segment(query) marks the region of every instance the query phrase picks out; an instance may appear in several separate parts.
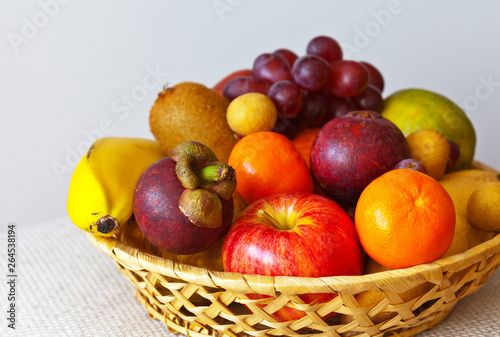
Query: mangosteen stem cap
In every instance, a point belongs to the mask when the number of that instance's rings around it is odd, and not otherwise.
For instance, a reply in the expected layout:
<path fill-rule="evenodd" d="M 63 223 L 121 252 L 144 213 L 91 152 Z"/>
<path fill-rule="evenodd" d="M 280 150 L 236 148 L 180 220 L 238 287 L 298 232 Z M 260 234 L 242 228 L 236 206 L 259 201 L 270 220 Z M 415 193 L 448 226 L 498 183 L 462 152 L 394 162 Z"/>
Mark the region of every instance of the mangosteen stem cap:
<path fill-rule="evenodd" d="M 202 168 L 217 160 L 217 158 L 211 149 L 201 143 L 193 141 L 189 141 L 180 144 L 170 152 L 170 156 L 176 163 L 176 174 L 181 183 L 185 188 L 194 189 L 199 187 L 200 183 L 196 172 Z"/>
<path fill-rule="evenodd" d="M 226 200 L 229 200 L 232 196 L 236 187 L 236 173 L 234 169 L 230 166 L 222 162 L 216 161 L 205 167 L 197 172 L 197 176 L 200 183 L 200 187 L 215 192 L 217 195 Z"/>
<path fill-rule="evenodd" d="M 236 172 L 231 166 L 219 161 L 211 149 L 201 143 L 193 141 L 189 141 L 180 144 L 170 152 L 170 156 L 176 163 L 175 169 L 177 177 L 182 185 L 186 189 L 179 199 L 179 208 L 190 220 L 195 225 L 213 228 L 219 226 L 222 222 L 222 203 L 220 199 L 230 200 L 232 197 L 236 188 Z"/>
<path fill-rule="evenodd" d="M 203 189 L 186 189 L 181 195 L 179 199 L 179 208 L 184 215 L 194 224 L 201 227 L 216 228 L 222 224 L 222 202 L 216 193 Z"/>

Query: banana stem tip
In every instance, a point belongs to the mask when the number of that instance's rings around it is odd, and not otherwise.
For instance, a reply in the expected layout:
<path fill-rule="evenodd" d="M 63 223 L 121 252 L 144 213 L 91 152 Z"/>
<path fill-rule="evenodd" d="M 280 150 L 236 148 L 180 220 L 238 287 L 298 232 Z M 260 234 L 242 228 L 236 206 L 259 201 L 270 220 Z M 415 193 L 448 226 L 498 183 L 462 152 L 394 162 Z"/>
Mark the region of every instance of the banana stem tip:
<path fill-rule="evenodd" d="M 119 229 L 120 225 L 118 221 L 113 217 L 109 215 L 108 215 L 101 217 L 95 224 L 97 227 L 97 231 L 100 233 L 104 234 L 108 234 L 118 229 Z"/>

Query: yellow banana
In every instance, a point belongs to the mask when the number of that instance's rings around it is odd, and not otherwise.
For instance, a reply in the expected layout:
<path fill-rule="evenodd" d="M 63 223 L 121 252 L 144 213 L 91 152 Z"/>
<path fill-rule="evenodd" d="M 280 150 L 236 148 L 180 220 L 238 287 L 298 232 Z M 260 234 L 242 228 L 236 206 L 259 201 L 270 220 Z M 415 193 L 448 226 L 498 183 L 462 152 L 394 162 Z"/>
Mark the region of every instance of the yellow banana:
<path fill-rule="evenodd" d="M 76 226 L 87 232 L 105 236 L 111 236 L 132 216 L 133 210 L 132 201 L 136 183 L 143 171 L 153 163 L 166 155 L 157 142 L 148 139 L 132 138 L 105 137 L 96 140 L 77 165 L 71 178 L 67 202 L 67 209 L 69 217 Z"/>

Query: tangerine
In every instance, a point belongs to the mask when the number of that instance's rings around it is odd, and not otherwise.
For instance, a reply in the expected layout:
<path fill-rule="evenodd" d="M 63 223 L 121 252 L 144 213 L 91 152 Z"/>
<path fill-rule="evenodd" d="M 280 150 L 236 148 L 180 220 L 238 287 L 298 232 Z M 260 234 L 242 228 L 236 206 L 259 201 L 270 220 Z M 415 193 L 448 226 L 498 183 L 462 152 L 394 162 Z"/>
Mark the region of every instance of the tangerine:
<path fill-rule="evenodd" d="M 236 171 L 237 181 L 236 190 L 248 205 L 259 199 L 280 193 L 313 192 L 315 188 L 314 182 L 310 171 L 301 155 L 290 140 L 281 134 L 271 131 L 260 131 L 241 138 L 232 149 L 228 163 Z"/>
<path fill-rule="evenodd" d="M 361 244 L 370 257 L 385 267 L 392 269 L 405 268 L 434 261 L 443 256 L 450 246 L 453 239 L 456 219 L 454 204 L 450 196 L 440 183 L 431 177 L 418 171 L 403 169 L 396 169 L 387 172 L 374 180 L 364 189 L 357 203 L 355 213 L 355 224 Z"/>
<path fill-rule="evenodd" d="M 295 146 L 304 159 L 309 168 L 310 166 L 310 155 L 312 144 L 321 127 L 310 127 L 312 128 L 307 128 L 299 132 L 297 135 L 292 141 Z"/>

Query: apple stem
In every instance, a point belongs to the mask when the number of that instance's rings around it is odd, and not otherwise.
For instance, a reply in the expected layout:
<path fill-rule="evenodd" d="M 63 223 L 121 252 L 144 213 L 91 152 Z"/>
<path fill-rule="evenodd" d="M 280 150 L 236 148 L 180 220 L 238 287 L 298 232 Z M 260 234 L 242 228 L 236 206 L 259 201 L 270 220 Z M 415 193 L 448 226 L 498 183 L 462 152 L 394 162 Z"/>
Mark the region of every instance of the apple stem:
<path fill-rule="evenodd" d="M 284 226 L 279 222 L 270 214 L 265 210 L 259 210 L 258 213 L 262 216 L 268 221 L 276 228 L 281 229 L 279 230 L 286 229 L 286 227 Z"/>

